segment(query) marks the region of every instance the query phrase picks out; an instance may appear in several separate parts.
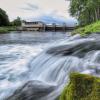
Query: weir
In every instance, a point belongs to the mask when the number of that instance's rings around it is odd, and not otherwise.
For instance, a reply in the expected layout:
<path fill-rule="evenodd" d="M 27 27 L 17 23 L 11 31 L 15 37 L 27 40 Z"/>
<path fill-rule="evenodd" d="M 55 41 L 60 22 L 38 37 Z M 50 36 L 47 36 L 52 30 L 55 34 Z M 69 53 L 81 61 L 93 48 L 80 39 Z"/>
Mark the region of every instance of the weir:
<path fill-rule="evenodd" d="M 50 31 L 55 31 L 53 32 L 58 31 L 62 31 L 60 32 L 65 31 L 71 30 L 70 31 L 75 29 L 75 26 L 67 26 L 66 23 L 60 24 L 57 25 L 56 23 L 48 24 L 46 24 L 40 21 L 35 21 L 37 22 L 22 22 L 22 26 L 18 28 L 18 30 L 23 31 L 43 31 L 41 32 Z"/>

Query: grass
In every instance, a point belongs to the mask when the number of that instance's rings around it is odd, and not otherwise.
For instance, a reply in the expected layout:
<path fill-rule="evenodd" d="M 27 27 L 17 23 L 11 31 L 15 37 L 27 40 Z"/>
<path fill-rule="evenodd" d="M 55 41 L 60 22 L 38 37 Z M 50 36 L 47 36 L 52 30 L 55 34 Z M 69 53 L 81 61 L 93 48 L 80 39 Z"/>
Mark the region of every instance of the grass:
<path fill-rule="evenodd" d="M 87 35 L 93 33 L 100 32 L 100 21 L 98 21 L 96 22 L 91 24 L 84 27 L 79 28 L 73 31 L 72 34 L 81 34 L 82 36 Z"/>
<path fill-rule="evenodd" d="M 11 31 L 16 31 L 16 26 L 7 26 L 5 27 L 0 27 L 0 33 L 7 33 Z"/>
<path fill-rule="evenodd" d="M 70 82 L 68 86 L 67 85 L 61 95 L 59 100 L 100 100 L 100 78 L 94 77 L 90 75 L 81 74 L 77 73 L 72 73 L 70 76 Z"/>

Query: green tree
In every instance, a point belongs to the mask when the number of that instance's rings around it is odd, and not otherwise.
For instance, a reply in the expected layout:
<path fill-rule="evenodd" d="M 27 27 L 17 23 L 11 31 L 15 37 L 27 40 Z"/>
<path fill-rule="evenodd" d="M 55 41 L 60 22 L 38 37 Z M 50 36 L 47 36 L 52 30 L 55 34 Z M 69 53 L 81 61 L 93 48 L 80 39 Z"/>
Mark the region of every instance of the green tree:
<path fill-rule="evenodd" d="M 21 26 L 21 19 L 22 18 L 18 17 L 10 23 L 12 24 L 10 25 L 15 26 Z"/>
<path fill-rule="evenodd" d="M 70 12 L 72 16 L 76 17 L 79 21 L 81 25 L 84 25 L 89 24 L 98 20 L 100 20 L 100 0 L 70 0 Z"/>
<path fill-rule="evenodd" d="M 8 16 L 4 10 L 0 8 L 0 26 L 8 26 L 9 24 L 9 20 Z"/>

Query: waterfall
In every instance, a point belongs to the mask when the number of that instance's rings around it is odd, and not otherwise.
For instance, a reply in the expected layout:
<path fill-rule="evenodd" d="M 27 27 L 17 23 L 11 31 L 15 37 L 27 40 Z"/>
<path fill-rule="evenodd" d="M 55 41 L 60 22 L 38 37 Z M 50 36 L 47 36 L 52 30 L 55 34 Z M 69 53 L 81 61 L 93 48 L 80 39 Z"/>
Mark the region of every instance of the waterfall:
<path fill-rule="evenodd" d="M 73 36 L 68 39 L 60 41 L 58 41 L 53 44 L 48 48 L 41 53 L 34 59 L 31 60 L 28 65 L 29 69 L 26 73 L 24 77 L 27 77 L 28 79 L 26 83 L 23 84 L 25 85 L 20 86 L 13 94 L 6 99 L 7 100 L 55 100 L 61 93 L 64 88 L 64 87 L 69 81 L 69 74 L 72 72 L 79 72 L 94 75 L 100 77 L 100 46 L 99 42 L 100 43 L 99 39 L 91 37 L 82 38 L 78 35 L 74 35 L 76 36 Z"/>

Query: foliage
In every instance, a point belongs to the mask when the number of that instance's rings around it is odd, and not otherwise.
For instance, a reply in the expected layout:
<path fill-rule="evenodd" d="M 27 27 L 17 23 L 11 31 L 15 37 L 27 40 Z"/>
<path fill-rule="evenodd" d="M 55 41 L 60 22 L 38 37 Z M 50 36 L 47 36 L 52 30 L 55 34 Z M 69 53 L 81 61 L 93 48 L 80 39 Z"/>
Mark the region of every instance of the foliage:
<path fill-rule="evenodd" d="M 100 32 L 100 21 L 98 21 L 94 23 L 86 26 L 84 27 L 79 28 L 73 31 L 72 34 L 78 34 L 78 33 L 82 35 L 82 36 L 87 35 L 94 32 Z"/>
<path fill-rule="evenodd" d="M 70 11 L 71 15 L 75 17 L 79 20 L 80 24 L 81 25 L 85 25 L 89 24 L 98 20 L 100 20 L 100 0 L 70 0 Z"/>
<path fill-rule="evenodd" d="M 8 16 L 4 10 L 0 8 L 0 26 L 5 26 L 9 25 L 9 20 Z"/>
<path fill-rule="evenodd" d="M 12 26 L 21 26 L 21 21 L 20 17 L 18 17 L 9 24 Z"/>
<path fill-rule="evenodd" d="M 8 30 L 2 27 L 0 27 L 0 33 L 7 33 L 8 31 Z"/>
<path fill-rule="evenodd" d="M 70 82 L 68 86 L 66 87 L 65 88 L 63 92 L 60 97 L 60 100 L 100 100 L 100 78 L 97 78 L 90 75 L 86 75 L 77 73 L 72 73 L 70 77 Z"/>
<path fill-rule="evenodd" d="M 16 27 L 12 26 L 14 27 L 10 26 L 6 26 L 8 27 L 0 27 L 0 33 L 8 33 L 10 31 L 16 31 Z"/>

